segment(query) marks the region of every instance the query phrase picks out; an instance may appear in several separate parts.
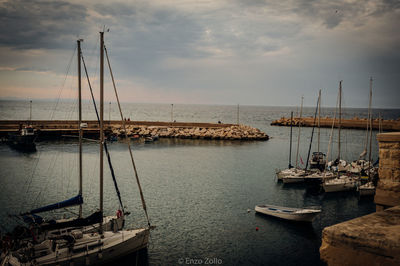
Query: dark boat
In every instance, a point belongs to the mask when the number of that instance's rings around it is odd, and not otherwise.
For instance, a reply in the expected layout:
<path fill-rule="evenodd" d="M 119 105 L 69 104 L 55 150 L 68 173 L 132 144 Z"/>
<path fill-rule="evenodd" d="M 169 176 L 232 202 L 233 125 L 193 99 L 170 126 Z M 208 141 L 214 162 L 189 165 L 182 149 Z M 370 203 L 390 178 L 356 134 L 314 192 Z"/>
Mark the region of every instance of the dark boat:
<path fill-rule="evenodd" d="M 313 152 L 312 157 L 312 158 L 310 161 L 310 169 L 319 169 L 320 171 L 324 171 L 325 169 L 326 161 L 325 157 L 327 156 L 324 153 L 320 152 Z"/>
<path fill-rule="evenodd" d="M 9 133 L 8 137 L 8 141 L 7 141 L 9 145 L 18 150 L 26 152 L 32 152 L 36 151 L 36 147 L 35 142 L 37 136 L 36 132 L 33 127 L 29 125 L 30 126 L 25 126 L 23 129 L 22 126 L 21 126 L 19 131 L 14 133 Z"/>

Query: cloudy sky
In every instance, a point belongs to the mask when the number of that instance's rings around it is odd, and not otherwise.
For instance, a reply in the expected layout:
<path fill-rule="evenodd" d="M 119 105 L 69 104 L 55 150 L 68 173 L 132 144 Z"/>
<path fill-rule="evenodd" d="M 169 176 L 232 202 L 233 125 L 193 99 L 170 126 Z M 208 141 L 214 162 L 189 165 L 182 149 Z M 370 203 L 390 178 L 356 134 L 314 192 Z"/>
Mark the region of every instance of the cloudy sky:
<path fill-rule="evenodd" d="M 221 104 L 266 105 L 297 105 L 302 94 L 305 98 L 305 104 L 311 106 L 315 104 L 318 90 L 322 89 L 324 106 L 335 106 L 339 80 L 343 80 L 344 99 L 346 106 L 366 107 L 368 103 L 369 77 L 373 77 L 374 96 L 373 103 L 375 107 L 400 107 L 400 2 L 396 0 L 341 0 L 337 1 L 323 0 L 225 0 L 87 1 L 68 0 L 64 1 L 0 0 L 0 99 L 32 99 L 73 98 L 76 91 L 76 55 L 74 51 L 78 37 L 84 39 L 83 52 L 97 90 L 99 52 L 98 33 L 104 26 L 111 30 L 104 35 L 121 98 L 128 102 Z M 107 97 L 111 97 L 110 79 L 106 79 Z"/>

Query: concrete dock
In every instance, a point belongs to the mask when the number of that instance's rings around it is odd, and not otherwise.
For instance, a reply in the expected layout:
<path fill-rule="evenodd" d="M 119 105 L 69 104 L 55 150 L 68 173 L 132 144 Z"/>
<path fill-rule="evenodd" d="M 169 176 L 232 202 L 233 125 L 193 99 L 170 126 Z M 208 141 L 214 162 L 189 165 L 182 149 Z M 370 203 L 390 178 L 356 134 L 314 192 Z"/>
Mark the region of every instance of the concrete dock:
<path fill-rule="evenodd" d="M 242 140 L 269 140 L 268 135 L 258 129 L 244 125 L 211 123 L 175 122 L 143 121 L 125 121 L 128 138 L 137 135 L 141 137 L 158 135 L 159 137 L 170 138 L 203 139 Z M 29 121 L 23 120 L 0 120 L 0 137 L 6 137 L 9 133 L 18 131 L 21 126 L 31 125 L 38 131 L 40 139 L 53 138 L 58 138 L 64 135 L 78 135 L 78 121 L 74 120 L 33 120 Z M 106 135 L 113 134 L 120 137 L 124 137 L 123 124 L 121 120 L 114 120 L 110 121 L 104 121 Z M 99 133 L 99 125 L 98 121 L 93 120 L 81 121 L 88 126 L 83 130 L 86 137 L 97 137 Z"/>
<path fill-rule="evenodd" d="M 374 119 L 372 123 L 373 129 L 378 130 L 379 128 L 379 124 L 381 124 L 381 129 L 384 131 L 400 131 L 400 118 L 396 120 L 383 120 L 379 121 L 379 119 Z M 367 120 L 365 119 L 355 117 L 351 119 L 342 119 L 341 126 L 342 128 L 355 129 L 360 129 L 365 130 L 367 125 Z M 314 117 L 307 117 L 301 118 L 297 117 L 293 119 L 293 125 L 298 125 L 300 122 L 302 126 L 307 127 L 312 127 L 314 124 Z M 279 119 L 272 122 L 271 125 L 280 126 L 290 126 L 290 118 L 283 117 Z M 333 118 L 326 117 L 324 118 L 320 118 L 320 127 L 325 127 L 329 128 L 332 127 Z M 335 120 L 335 127 L 339 127 L 338 126 L 339 121 L 337 117 Z"/>

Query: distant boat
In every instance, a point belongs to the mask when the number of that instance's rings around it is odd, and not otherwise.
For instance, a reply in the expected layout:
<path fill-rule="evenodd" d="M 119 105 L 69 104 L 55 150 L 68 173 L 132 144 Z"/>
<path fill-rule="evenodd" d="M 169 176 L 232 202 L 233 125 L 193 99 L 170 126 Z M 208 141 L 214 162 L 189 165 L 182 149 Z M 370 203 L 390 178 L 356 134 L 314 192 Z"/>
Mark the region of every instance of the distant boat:
<path fill-rule="evenodd" d="M 22 128 L 22 124 L 19 131 L 14 133 L 9 133 L 8 137 L 8 141 L 9 145 L 16 149 L 27 152 L 31 152 L 36 151 L 36 147 L 35 142 L 37 136 L 36 132 L 33 127 L 29 125 Z"/>
<path fill-rule="evenodd" d="M 147 137 L 145 137 L 144 142 L 146 143 L 150 143 L 154 142 L 154 141 L 153 137 L 149 136 Z"/>
<path fill-rule="evenodd" d="M 255 206 L 255 211 L 259 213 L 276 217 L 283 219 L 294 221 L 307 222 L 312 222 L 313 220 L 321 211 L 320 209 L 302 208 L 294 208 L 278 206 L 270 205 L 259 205 Z"/>

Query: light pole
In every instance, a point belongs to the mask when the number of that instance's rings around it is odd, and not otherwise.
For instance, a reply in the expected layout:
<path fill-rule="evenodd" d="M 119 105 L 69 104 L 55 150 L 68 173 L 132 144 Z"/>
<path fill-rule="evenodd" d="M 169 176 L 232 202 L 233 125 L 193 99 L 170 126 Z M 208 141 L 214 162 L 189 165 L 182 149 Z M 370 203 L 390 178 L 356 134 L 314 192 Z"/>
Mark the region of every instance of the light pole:
<path fill-rule="evenodd" d="M 174 105 L 172 103 L 171 105 L 171 122 L 175 121 L 173 119 L 173 109 Z"/>

